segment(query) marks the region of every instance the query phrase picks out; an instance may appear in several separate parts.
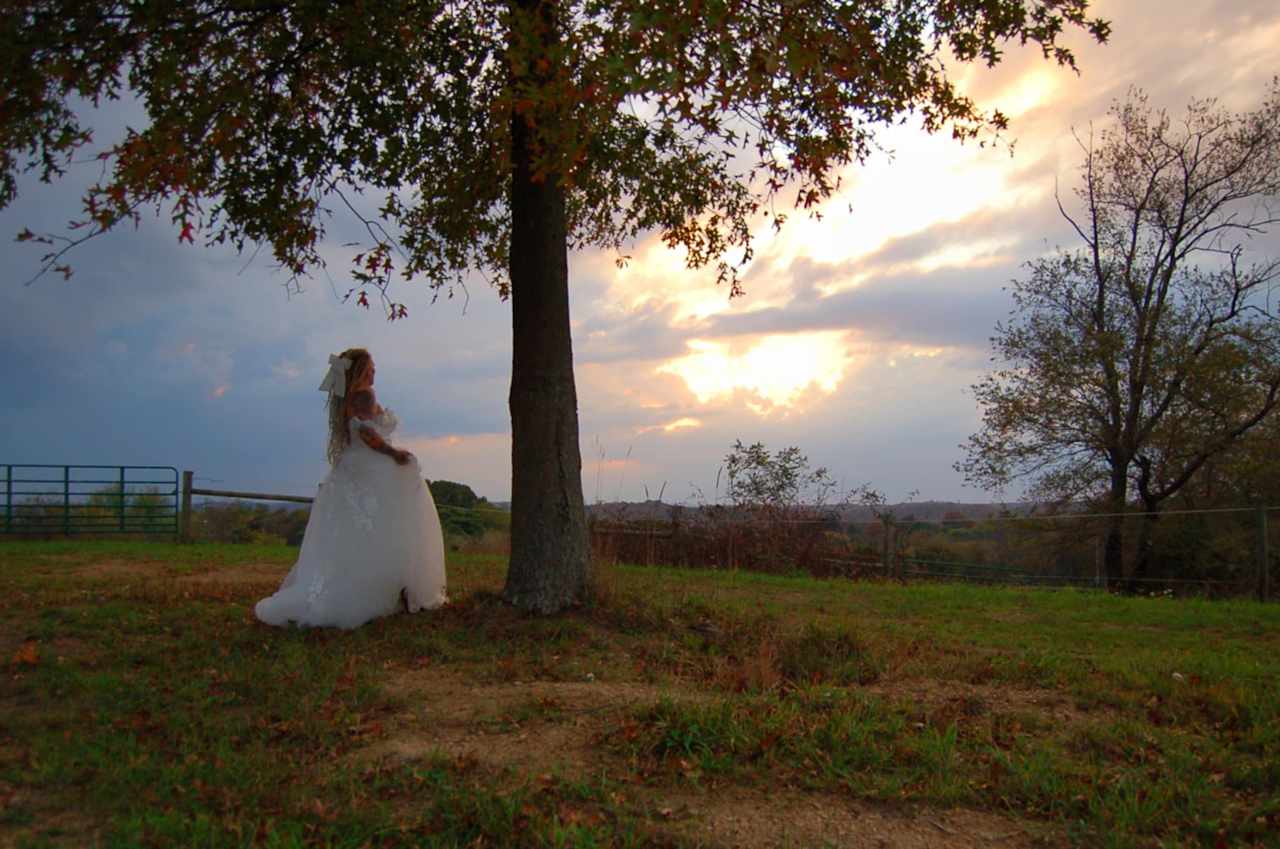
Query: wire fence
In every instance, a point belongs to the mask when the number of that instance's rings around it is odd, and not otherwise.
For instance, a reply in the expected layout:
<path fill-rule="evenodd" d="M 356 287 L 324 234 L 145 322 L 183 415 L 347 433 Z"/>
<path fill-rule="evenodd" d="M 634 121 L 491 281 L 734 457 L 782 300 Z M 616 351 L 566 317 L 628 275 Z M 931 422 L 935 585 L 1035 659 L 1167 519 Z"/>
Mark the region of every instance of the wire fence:
<path fill-rule="evenodd" d="M 795 507 L 784 509 L 685 508 L 664 505 L 640 518 L 615 510 L 593 510 L 590 523 L 593 552 L 596 561 L 781 572 L 803 571 L 816 576 L 1108 589 L 1164 595 L 1253 596 L 1272 599 L 1280 532 L 1280 508 L 1273 506 L 1178 508 L 1155 513 L 1011 513 L 974 517 L 955 512 L 937 518 L 883 510 L 871 519 L 849 515 L 847 510 Z M 17 520 L 30 524 L 24 510 L 40 508 L 40 533 L 133 531 L 140 520 L 149 532 L 164 518 L 164 532 L 192 539 L 193 498 L 291 502 L 302 508 L 311 497 L 195 487 L 194 473 L 186 472 L 163 493 L 152 492 L 155 481 L 132 478 L 128 467 L 110 467 L 115 478 L 98 480 L 103 467 L 57 467 L 49 480 L 27 480 L 8 468 L 4 527 L 19 530 Z M 465 513 L 492 513 L 509 527 L 510 512 L 479 504 Z M 442 519 L 466 520 L 466 516 L 452 516 L 442 507 Z M 300 538 L 306 515 L 293 531 Z"/>
<path fill-rule="evenodd" d="M 310 506 L 315 501 L 315 496 L 251 491 L 244 489 L 213 489 L 195 485 L 213 483 L 225 484 L 224 480 L 198 476 L 188 469 L 182 473 L 180 539 L 187 541 L 257 542 L 282 541 L 289 545 L 300 545 L 306 529 Z M 436 508 L 446 535 L 473 538 L 485 537 L 490 531 L 497 531 L 501 537 L 510 525 L 510 512 L 481 501 L 468 507 L 438 503 Z"/>
<path fill-rule="evenodd" d="M 671 509 L 668 514 L 643 518 L 598 514 L 592 520 L 594 556 L 605 561 L 780 572 L 799 571 L 823 577 L 876 578 L 906 581 L 961 581 L 969 583 L 1114 589 L 1157 595 L 1252 596 L 1271 599 L 1279 542 L 1280 508 L 1266 506 L 1199 509 L 1183 508 L 1152 514 L 1143 512 L 1000 515 L 981 517 L 916 518 L 908 514 L 884 514 L 871 520 L 849 518 L 838 512 L 795 507 L 790 510 Z"/>

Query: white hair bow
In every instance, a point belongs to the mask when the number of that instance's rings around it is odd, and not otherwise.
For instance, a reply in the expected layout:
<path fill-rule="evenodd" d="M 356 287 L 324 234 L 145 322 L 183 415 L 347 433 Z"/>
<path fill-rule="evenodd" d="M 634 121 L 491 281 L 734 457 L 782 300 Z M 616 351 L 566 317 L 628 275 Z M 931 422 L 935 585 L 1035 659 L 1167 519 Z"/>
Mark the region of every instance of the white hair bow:
<path fill-rule="evenodd" d="M 346 391 L 346 381 L 347 373 L 352 363 L 350 359 L 330 354 L 329 359 L 329 369 L 319 388 L 320 391 L 327 391 L 332 395 L 343 397 Z"/>

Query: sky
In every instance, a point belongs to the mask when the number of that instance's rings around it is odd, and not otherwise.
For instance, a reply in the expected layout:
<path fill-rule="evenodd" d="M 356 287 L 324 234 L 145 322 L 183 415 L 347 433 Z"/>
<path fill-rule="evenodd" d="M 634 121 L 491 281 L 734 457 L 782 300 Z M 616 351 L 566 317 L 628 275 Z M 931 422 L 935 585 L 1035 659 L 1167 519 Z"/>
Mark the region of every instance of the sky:
<path fill-rule="evenodd" d="M 1011 45 L 997 69 L 958 69 L 955 78 L 981 104 L 1009 115 L 1012 146 L 978 148 L 905 125 L 880 134 L 889 154 L 849 168 L 819 222 L 794 214 L 779 235 L 762 228 L 744 283 L 747 296 L 730 300 L 710 269 L 691 271 L 653 235 L 638 241 L 624 270 L 608 252 L 585 251 L 570 256 L 570 289 L 585 498 L 589 503 L 654 498 L 690 504 L 715 502 L 725 494 L 717 472 L 735 440 L 780 449 L 794 445 L 847 489 L 869 483 L 889 498 L 978 502 L 1019 497 L 967 487 L 953 466 L 981 419 L 969 388 L 990 366 L 990 336 L 1012 306 L 1004 288 L 1028 260 L 1074 241 L 1054 202 L 1055 186 L 1069 207 L 1082 153 L 1075 138 L 1106 126 L 1108 107 L 1135 85 L 1176 115 L 1191 98 L 1215 97 L 1232 110 L 1252 108 L 1280 69 L 1280 3 L 1270 0 L 1111 0 L 1095 6 L 1114 26 L 1106 46 L 1072 33 L 1080 74 L 1048 64 L 1035 50 Z M 167 219 L 151 219 L 84 244 L 70 258 L 75 275 L 32 278 L 43 250 L 3 235 L 62 228 L 79 210 L 78 196 L 90 173 L 49 187 L 27 180 L 18 201 L 0 213 L 0 463 L 161 465 L 193 470 L 199 486 L 310 495 L 326 471 L 324 395 L 317 391 L 330 354 L 355 345 L 370 348 L 378 363 L 378 399 L 400 416 L 397 441 L 417 454 L 428 477 L 462 482 L 494 501 L 510 496 L 509 385 L 511 341 L 509 306 L 478 279 L 456 298 L 434 301 L 425 286 L 401 285 L 395 296 L 410 307 L 410 318 L 392 323 L 340 300 L 349 287 L 340 226 L 325 247 L 331 267 L 294 291 L 268 258 L 181 244 Z"/>

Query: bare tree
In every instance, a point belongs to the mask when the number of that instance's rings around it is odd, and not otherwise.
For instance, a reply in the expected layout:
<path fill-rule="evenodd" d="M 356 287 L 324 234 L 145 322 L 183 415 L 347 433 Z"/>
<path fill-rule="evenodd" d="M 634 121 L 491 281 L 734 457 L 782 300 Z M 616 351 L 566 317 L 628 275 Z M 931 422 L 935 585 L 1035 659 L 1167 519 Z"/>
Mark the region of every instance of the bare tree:
<path fill-rule="evenodd" d="M 967 455 L 957 466 L 971 483 L 1000 487 L 1015 478 L 1031 478 L 1037 495 L 1057 499 L 1100 498 L 1110 514 L 1104 556 L 1109 584 L 1124 580 L 1124 513 L 1135 496 L 1145 513 L 1130 582 L 1140 580 L 1148 570 L 1151 537 L 1162 503 L 1177 492 L 1213 457 L 1220 455 L 1274 413 L 1280 398 L 1280 326 L 1274 289 L 1280 260 L 1251 258 L 1250 243 L 1280 221 L 1280 79 L 1276 79 L 1261 108 L 1231 114 L 1211 100 L 1192 102 L 1180 122 L 1151 107 L 1141 91 L 1111 109 L 1114 124 L 1095 138 L 1078 139 L 1084 155 L 1078 213 L 1058 206 L 1082 244 L 1030 262 L 1028 278 L 1013 283 L 1014 310 L 1009 322 L 998 325 L 992 343 L 999 366 L 972 388 L 983 411 L 983 427 L 965 444 Z"/>

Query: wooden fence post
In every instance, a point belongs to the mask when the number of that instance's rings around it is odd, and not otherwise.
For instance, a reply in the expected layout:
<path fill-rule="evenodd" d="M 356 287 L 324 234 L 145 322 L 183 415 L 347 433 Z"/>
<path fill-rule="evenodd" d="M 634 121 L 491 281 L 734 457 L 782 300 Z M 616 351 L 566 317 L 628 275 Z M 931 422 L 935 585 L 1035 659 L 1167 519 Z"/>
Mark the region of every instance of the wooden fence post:
<path fill-rule="evenodd" d="M 1259 601 L 1265 602 L 1269 600 L 1270 588 L 1270 561 L 1267 507 L 1260 507 L 1257 512 L 1257 527 L 1258 595 Z"/>
<path fill-rule="evenodd" d="M 895 522 L 890 528 L 889 537 L 889 547 L 890 555 L 893 561 L 895 574 L 896 579 L 901 582 L 905 582 L 905 566 L 903 558 L 897 549 L 897 526 Z"/>
<path fill-rule="evenodd" d="M 179 540 L 188 543 L 192 541 L 191 524 L 191 516 L 192 494 L 193 472 L 189 470 L 184 470 L 182 476 L 181 509 Z"/>
<path fill-rule="evenodd" d="M 897 577 L 893 559 L 892 523 L 888 517 L 882 517 L 882 547 L 881 558 L 883 574 L 886 578 Z"/>

